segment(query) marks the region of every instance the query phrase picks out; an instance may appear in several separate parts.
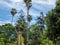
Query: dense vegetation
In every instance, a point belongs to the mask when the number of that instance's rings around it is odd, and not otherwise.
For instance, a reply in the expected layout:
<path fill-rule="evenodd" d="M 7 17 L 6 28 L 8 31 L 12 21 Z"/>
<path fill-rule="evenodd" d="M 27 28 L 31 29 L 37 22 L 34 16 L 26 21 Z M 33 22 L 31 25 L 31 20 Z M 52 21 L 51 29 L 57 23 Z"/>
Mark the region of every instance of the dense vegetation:
<path fill-rule="evenodd" d="M 43 12 L 40 12 L 40 16 L 36 17 L 35 21 L 36 19 L 36 23 L 35 24 L 31 24 L 30 26 L 30 22 L 31 22 L 33 18 L 32 19 L 32 15 L 29 14 L 29 10 L 31 6 L 34 6 L 31 4 L 31 0 L 24 0 L 25 3 L 27 8 L 27 15 L 26 17 L 23 10 L 21 10 L 19 16 L 20 14 L 20 16 L 17 21 L 15 26 L 11 25 L 13 24 L 13 18 L 14 16 L 17 12 L 17 10 L 13 8 L 12 8 L 11 12 L 12 16 L 12 20 L 11 24 L 7 24 L 3 25 L 0 26 L 0 45 L 23 45 L 21 44 L 28 45 L 60 45 L 60 0 L 57 1 L 56 6 L 55 8 L 48 12 L 46 17 L 45 18 Z M 44 26 L 45 24 L 46 26 L 47 27 Z"/>

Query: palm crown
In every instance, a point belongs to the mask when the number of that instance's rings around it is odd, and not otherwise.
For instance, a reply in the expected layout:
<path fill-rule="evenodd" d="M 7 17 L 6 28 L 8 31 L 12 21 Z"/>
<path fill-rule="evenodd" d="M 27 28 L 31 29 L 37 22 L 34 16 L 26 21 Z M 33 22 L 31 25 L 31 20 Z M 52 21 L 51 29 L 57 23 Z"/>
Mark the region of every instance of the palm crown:
<path fill-rule="evenodd" d="M 30 9 L 31 5 L 32 7 L 31 0 L 24 0 L 24 2 L 25 2 L 28 9 Z"/>
<path fill-rule="evenodd" d="M 12 8 L 11 13 L 13 17 L 17 12 L 16 9 Z"/>

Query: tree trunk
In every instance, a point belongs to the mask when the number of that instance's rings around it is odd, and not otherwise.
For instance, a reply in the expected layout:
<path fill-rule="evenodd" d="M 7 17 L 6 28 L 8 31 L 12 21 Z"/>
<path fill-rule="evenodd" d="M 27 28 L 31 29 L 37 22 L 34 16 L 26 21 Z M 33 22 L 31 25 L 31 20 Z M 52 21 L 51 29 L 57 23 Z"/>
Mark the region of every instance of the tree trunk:
<path fill-rule="evenodd" d="M 6 45 L 6 42 L 4 42 L 4 45 Z"/>
<path fill-rule="evenodd" d="M 26 31 L 27 35 L 27 39 L 26 42 L 27 40 L 26 45 L 28 45 L 29 37 L 29 33 L 28 28 L 30 27 L 27 27 L 27 32 Z M 27 17 L 29 14 L 29 9 L 27 7 Z M 26 24 L 27 22 L 27 26 L 28 26 L 28 18 Z"/>
<path fill-rule="evenodd" d="M 15 16 L 12 16 L 12 20 L 11 23 L 13 26 L 13 17 Z"/>
<path fill-rule="evenodd" d="M 18 34 L 18 45 L 20 45 L 20 34 Z"/>

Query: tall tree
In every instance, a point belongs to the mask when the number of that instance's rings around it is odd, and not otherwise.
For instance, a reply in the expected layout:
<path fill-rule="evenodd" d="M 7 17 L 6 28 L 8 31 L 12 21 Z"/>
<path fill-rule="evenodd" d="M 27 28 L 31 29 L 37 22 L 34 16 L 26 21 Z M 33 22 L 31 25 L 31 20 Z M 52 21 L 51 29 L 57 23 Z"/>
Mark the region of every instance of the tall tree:
<path fill-rule="evenodd" d="M 27 8 L 27 25 L 29 21 L 30 23 L 31 17 L 30 19 L 31 16 L 29 14 L 29 9 L 31 8 L 32 4 L 31 5 L 31 0 L 24 0 L 25 3 Z M 26 41 L 27 39 L 26 45 L 28 45 L 29 38 L 28 34 L 28 30 L 29 26 L 27 29 L 27 37 Z"/>
<path fill-rule="evenodd" d="M 36 24 L 32 24 L 34 25 L 31 25 L 30 29 L 31 29 L 29 33 L 30 33 L 30 39 L 32 40 L 31 45 L 40 45 L 39 42 L 40 34 L 40 30 L 38 29 L 38 25 Z"/>
<path fill-rule="evenodd" d="M 40 14 L 41 15 L 37 17 L 37 18 L 38 30 L 42 31 L 41 32 L 41 34 L 43 34 L 44 24 L 44 16 L 42 11 Z"/>
<path fill-rule="evenodd" d="M 49 39 L 53 40 L 55 44 L 56 45 L 56 40 L 57 42 L 58 37 L 60 37 L 60 0 L 58 0 L 56 4 L 56 7 L 50 12 L 48 12 L 46 19 L 46 21 L 48 29 L 48 35 Z"/>
<path fill-rule="evenodd" d="M 21 39 L 20 38 L 22 33 L 24 35 L 26 28 L 26 24 L 24 16 L 24 13 L 22 9 L 20 12 L 21 14 L 17 22 L 16 27 L 18 35 L 18 45 L 22 45 L 20 41 Z M 24 38 L 26 37 L 25 35 Z"/>
<path fill-rule="evenodd" d="M 29 15 L 29 10 L 32 5 L 31 2 L 31 0 L 24 0 L 25 3 L 27 8 L 27 15 Z"/>
<path fill-rule="evenodd" d="M 11 12 L 12 16 L 12 19 L 11 24 L 13 24 L 13 18 L 14 16 L 17 12 L 15 8 L 12 8 Z"/>

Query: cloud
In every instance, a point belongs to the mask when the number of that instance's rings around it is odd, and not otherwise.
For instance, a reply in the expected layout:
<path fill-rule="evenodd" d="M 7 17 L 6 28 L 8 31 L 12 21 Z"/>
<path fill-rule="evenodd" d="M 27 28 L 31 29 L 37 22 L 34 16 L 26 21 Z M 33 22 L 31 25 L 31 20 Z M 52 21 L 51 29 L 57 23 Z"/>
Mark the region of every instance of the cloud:
<path fill-rule="evenodd" d="M 24 5 L 22 1 L 20 0 L 15 1 L 17 0 L 8 0 L 11 2 L 9 2 L 2 0 L 0 2 L 0 6 L 1 5 L 7 8 L 16 8 L 18 10 L 23 9 Z M 21 2 L 18 2 L 19 1 Z"/>
<path fill-rule="evenodd" d="M 10 23 L 11 25 L 11 21 L 7 20 L 5 21 L 0 21 L 0 25 L 2 25 Z M 15 22 L 13 22 L 13 25 L 15 25 Z"/>
<path fill-rule="evenodd" d="M 36 10 L 34 10 L 34 8 L 38 10 L 41 9 L 45 11 L 45 9 L 43 9 L 49 7 L 49 6 L 53 8 L 55 7 L 55 2 L 56 2 L 56 0 L 32 0 L 32 7 L 34 7 L 33 9 L 31 8 L 33 10 L 33 12 L 38 12 Z M 20 10 L 23 9 L 26 14 L 26 7 L 24 3 L 23 0 L 9 0 L 9 2 L 3 0 L 0 1 L 0 5 L 4 6 L 8 8 L 10 7 L 10 8 L 16 8 L 17 10 Z M 41 5 L 43 5 L 42 7 Z M 30 12 L 32 12 L 31 10 Z M 10 2 L 10 3 L 9 3 Z M 48 8 L 49 9 L 49 8 Z"/>
<path fill-rule="evenodd" d="M 0 5 L 5 6 L 9 8 L 13 7 L 11 4 L 5 1 L 0 1 Z"/>
<path fill-rule="evenodd" d="M 34 18 L 39 15 L 40 15 L 41 10 L 43 13 L 44 11 L 44 15 L 53 8 L 55 7 L 56 0 L 32 0 L 32 6 L 30 10 L 30 14 L 34 16 L 33 18 Z M 7 9 L 8 7 L 8 9 L 15 8 L 19 11 L 22 9 L 23 9 L 25 15 L 26 15 L 26 11 L 27 13 L 25 2 L 24 4 L 23 0 L 7 0 L 9 1 L 5 0 L 0 0 L 0 6 L 1 6 Z M 7 20 L 6 19 L 4 23 L 4 21 L 0 21 L 0 25 L 6 24 L 7 23 L 11 23 L 11 21 Z M 17 18 L 19 15 L 20 14 L 16 14 L 16 15 L 14 19 L 14 21 L 17 20 L 15 18 Z M 34 23 L 35 21 L 33 19 L 31 23 Z M 13 22 L 14 25 L 15 23 L 15 22 Z M 7 11 L 7 13 L 8 13 L 8 12 Z M 9 13 L 9 15 L 10 15 L 10 14 Z"/>
<path fill-rule="evenodd" d="M 0 25 L 3 25 L 7 23 L 12 23 L 9 21 L 4 21 L 6 22 L 0 21 Z"/>
<path fill-rule="evenodd" d="M 0 1 L 0 5 L 6 6 L 6 7 L 9 7 L 12 8 L 13 7 L 17 9 L 25 9 L 23 7 L 25 7 L 25 4 L 24 4 L 23 0 L 9 0 L 9 2 L 2 0 Z M 34 4 L 52 5 L 55 6 L 55 2 L 56 2 L 56 0 L 32 0 L 32 7 Z M 10 2 L 10 3 L 9 3 Z"/>
<path fill-rule="evenodd" d="M 47 5 L 55 5 L 56 0 L 32 0 L 33 3 L 45 4 L 44 5 L 46 4 Z"/>
<path fill-rule="evenodd" d="M 20 3 L 24 1 L 22 0 L 9 0 L 14 3 L 19 2 L 20 2 Z"/>

